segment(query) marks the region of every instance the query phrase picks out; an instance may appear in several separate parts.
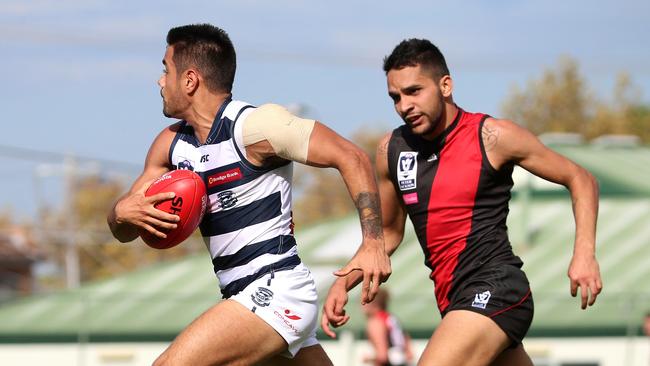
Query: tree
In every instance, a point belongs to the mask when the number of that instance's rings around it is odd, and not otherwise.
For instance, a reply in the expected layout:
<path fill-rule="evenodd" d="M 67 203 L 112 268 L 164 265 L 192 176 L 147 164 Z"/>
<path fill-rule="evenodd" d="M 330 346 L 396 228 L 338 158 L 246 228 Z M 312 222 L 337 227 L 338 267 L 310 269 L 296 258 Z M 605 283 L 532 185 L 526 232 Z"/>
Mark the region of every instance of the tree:
<path fill-rule="evenodd" d="M 618 76 L 613 92 L 611 104 L 603 102 L 598 102 L 596 106 L 596 112 L 587 137 L 592 138 L 606 134 L 632 134 L 640 137 L 642 141 L 650 142 L 650 106 L 642 104 L 641 97 L 642 94 L 640 89 L 636 87 L 628 74 L 623 73 Z"/>
<path fill-rule="evenodd" d="M 589 91 L 575 60 L 566 57 L 561 59 L 556 69 L 546 69 L 540 78 L 529 81 L 525 89 L 514 86 L 502 106 L 503 113 L 505 117 L 523 124 L 534 133 L 538 134 L 546 132 L 572 132 L 579 133 L 589 139 L 606 134 L 630 134 L 639 136 L 643 142 L 650 142 L 650 106 L 641 102 L 641 90 L 635 86 L 630 76 L 624 73 L 619 75 L 610 100 L 599 99 Z"/>
<path fill-rule="evenodd" d="M 46 208 L 41 211 L 39 220 L 41 224 L 35 230 L 40 233 L 41 243 L 51 261 L 58 270 L 43 278 L 42 289 L 53 289 L 63 287 L 65 282 L 61 278 L 65 268 L 78 268 L 80 282 L 108 277 L 136 269 L 161 260 L 173 259 L 204 249 L 198 234 L 190 240 L 176 247 L 164 250 L 159 250 L 148 247 L 139 238 L 130 243 L 119 243 L 111 234 L 106 223 L 106 216 L 119 196 L 126 190 L 120 182 L 94 175 L 73 178 L 69 205 L 58 210 Z M 74 260 L 78 263 L 68 263 Z"/>
<path fill-rule="evenodd" d="M 557 70 L 545 70 L 540 80 L 529 80 L 526 90 L 521 90 L 515 85 L 502 107 L 503 114 L 508 118 L 523 124 L 536 135 L 545 132 L 572 132 L 585 133 L 587 127 L 584 122 L 588 119 L 589 110 L 593 100 L 586 91 L 584 79 L 580 76 L 577 62 L 567 57 L 560 60 Z"/>

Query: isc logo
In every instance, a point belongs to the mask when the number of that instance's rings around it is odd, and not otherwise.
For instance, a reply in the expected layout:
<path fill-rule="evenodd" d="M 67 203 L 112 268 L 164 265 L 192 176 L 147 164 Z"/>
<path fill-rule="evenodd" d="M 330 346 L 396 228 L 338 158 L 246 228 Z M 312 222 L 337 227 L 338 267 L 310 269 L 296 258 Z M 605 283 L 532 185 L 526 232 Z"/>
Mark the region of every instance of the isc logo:
<path fill-rule="evenodd" d="M 168 213 L 172 214 L 177 215 L 181 210 L 183 204 L 183 200 L 182 197 L 175 197 L 171 202 L 170 212 Z"/>

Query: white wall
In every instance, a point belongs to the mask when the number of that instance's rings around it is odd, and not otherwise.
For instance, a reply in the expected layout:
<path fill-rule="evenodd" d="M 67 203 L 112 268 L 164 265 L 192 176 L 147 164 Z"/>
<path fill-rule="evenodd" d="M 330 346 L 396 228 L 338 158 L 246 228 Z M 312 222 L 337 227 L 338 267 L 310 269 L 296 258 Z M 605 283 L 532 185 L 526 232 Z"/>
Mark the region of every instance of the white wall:
<path fill-rule="evenodd" d="M 50 344 L 0 345 L 0 366 L 30 366 L 34 365 L 65 366 L 148 366 L 168 344 L 162 343 L 94 343 L 85 345 L 73 344 Z M 650 339 L 641 337 L 631 338 L 604 338 L 531 338 L 525 342 L 525 346 L 537 366 L 560 366 L 564 362 L 592 362 L 602 366 L 650 366 Z M 363 355 L 370 352 L 370 348 L 366 341 L 355 342 L 350 335 L 342 334 L 340 341 L 327 341 L 322 344 L 336 366 L 361 366 Z M 414 351 L 419 354 L 426 344 L 426 340 L 414 340 Z"/>

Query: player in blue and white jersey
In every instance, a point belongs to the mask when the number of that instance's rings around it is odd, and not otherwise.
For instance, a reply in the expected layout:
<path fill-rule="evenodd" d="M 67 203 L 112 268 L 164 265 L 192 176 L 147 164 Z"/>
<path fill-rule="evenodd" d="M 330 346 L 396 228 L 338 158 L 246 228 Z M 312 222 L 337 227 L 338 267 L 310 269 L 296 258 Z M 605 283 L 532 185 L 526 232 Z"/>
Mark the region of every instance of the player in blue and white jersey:
<path fill-rule="evenodd" d="M 155 203 L 173 198 L 173 193 L 162 193 L 148 197 L 143 195 L 150 181 L 172 169 L 192 169 L 204 179 L 208 194 L 208 210 L 200 227 L 225 299 L 209 309 L 183 330 L 165 352 L 156 360 L 155 365 L 250 365 L 254 364 L 283 365 L 332 365 L 315 336 L 318 314 L 316 290 L 311 274 L 299 258 L 293 232 L 291 204 L 292 161 L 319 167 L 333 167 L 339 171 L 359 212 L 363 240 L 356 254 L 345 267 L 335 273 L 341 277 L 357 269 L 363 274 L 362 301 L 367 302 L 374 298 L 379 286 L 390 274 L 390 262 L 385 252 L 378 192 L 369 158 L 362 150 L 319 122 L 294 116 L 277 104 L 267 104 L 257 107 L 231 98 L 236 65 L 234 48 L 226 32 L 209 24 L 176 27 L 169 31 L 164 59 L 164 72 L 159 81 L 165 116 L 181 120 L 163 130 L 154 140 L 146 158 L 143 172 L 109 214 L 108 221 L 114 236 L 124 242 L 137 238 L 139 229 L 164 238 L 163 230 L 175 228 L 178 217 L 155 209 Z"/>

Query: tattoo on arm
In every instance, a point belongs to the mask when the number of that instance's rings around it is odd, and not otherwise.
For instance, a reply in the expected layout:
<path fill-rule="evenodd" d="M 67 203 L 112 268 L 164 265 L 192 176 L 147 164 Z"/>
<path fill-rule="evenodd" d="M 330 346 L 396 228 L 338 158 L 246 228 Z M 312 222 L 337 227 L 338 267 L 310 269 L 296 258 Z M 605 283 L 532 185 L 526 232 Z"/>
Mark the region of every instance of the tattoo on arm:
<path fill-rule="evenodd" d="M 490 151 L 496 147 L 498 140 L 498 129 L 494 127 L 488 126 L 484 124 L 481 132 L 484 146 L 486 152 Z"/>
<path fill-rule="evenodd" d="M 382 222 L 379 195 L 378 193 L 362 192 L 357 195 L 355 201 L 355 205 L 357 208 L 360 217 L 363 237 L 368 237 L 374 239 L 378 239 L 383 238 Z"/>

